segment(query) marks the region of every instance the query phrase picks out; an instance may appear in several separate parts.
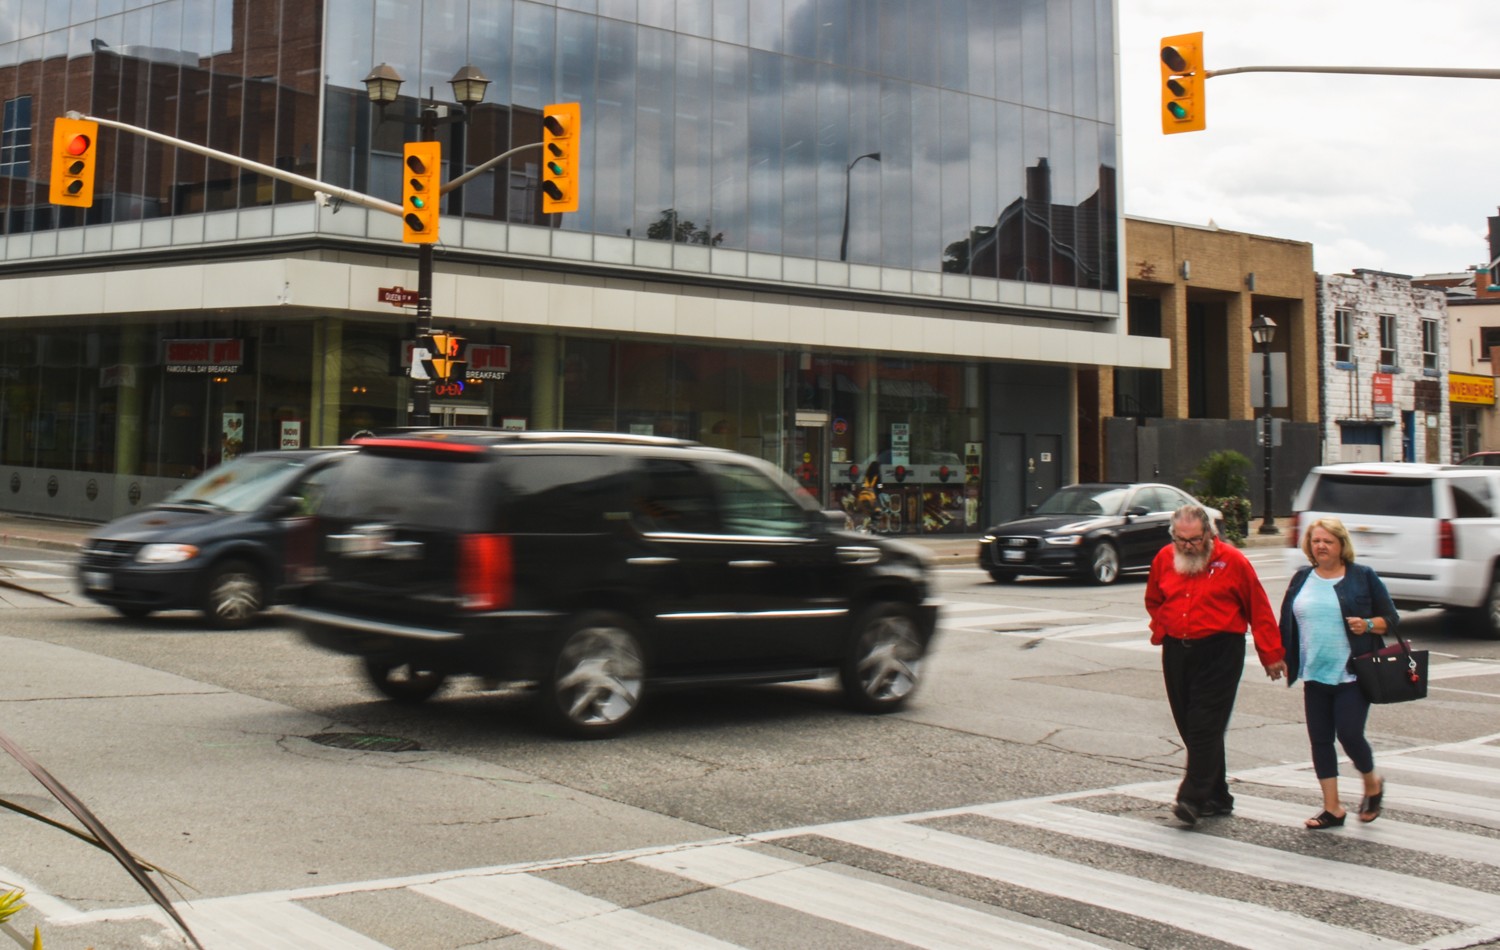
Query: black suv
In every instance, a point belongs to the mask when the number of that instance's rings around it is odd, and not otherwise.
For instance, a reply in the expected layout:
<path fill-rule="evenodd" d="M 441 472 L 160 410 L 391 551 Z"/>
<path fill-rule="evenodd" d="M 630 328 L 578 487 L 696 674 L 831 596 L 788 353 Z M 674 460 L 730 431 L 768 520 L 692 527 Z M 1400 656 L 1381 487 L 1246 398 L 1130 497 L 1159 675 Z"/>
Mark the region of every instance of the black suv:
<path fill-rule="evenodd" d="M 498 685 L 535 687 L 538 709 L 551 726 L 573 736 L 600 737 L 617 733 L 635 714 L 648 690 L 671 686 L 804 680 L 838 672 L 844 693 L 857 708 L 876 713 L 900 708 L 915 689 L 936 622 L 923 552 L 907 544 L 848 533 L 775 467 L 744 455 L 674 439 L 580 432 L 506 432 L 484 429 L 420 429 L 356 440 L 360 450 L 337 468 L 315 520 L 314 562 L 290 615 L 306 637 L 320 646 L 361 657 L 371 684 L 392 700 L 418 703 L 433 695 L 450 676 L 469 674 Z"/>

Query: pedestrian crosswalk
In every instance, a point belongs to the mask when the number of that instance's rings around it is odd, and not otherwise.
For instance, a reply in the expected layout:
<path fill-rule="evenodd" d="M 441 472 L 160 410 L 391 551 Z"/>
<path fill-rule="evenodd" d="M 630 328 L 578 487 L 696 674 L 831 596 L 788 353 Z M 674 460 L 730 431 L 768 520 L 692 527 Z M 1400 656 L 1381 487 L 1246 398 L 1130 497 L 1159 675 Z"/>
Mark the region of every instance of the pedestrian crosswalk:
<path fill-rule="evenodd" d="M 1004 605 L 987 602 L 946 601 L 940 606 L 939 619 L 940 630 L 950 632 L 979 632 L 1032 641 L 1042 639 L 1055 642 L 1083 641 L 1125 651 L 1157 653 L 1160 648 L 1151 644 L 1148 620 L 1143 607 L 1137 614 L 1128 614 L 1113 604 L 1114 613 L 1033 608 L 1023 605 Z M 1500 675 L 1500 661 L 1487 659 L 1454 660 L 1434 655 L 1429 671 L 1429 680 L 1438 681 L 1462 678 Z M 1253 644 L 1247 641 L 1247 653 L 1253 654 Z"/>
<path fill-rule="evenodd" d="M 1377 763 L 1387 783 L 1386 810 L 1378 821 L 1312 833 L 1300 823 L 1321 806 L 1317 782 L 1307 765 L 1277 765 L 1234 775 L 1235 812 L 1183 829 L 1167 812 L 1176 781 L 1155 781 L 897 816 L 860 819 L 611 854 L 204 900 L 179 906 L 207 948 L 382 950 L 392 943 L 320 913 L 324 901 L 344 893 L 397 891 L 447 907 L 488 927 L 487 941 L 519 936 L 529 944 L 562 948 L 898 947 L 988 950 L 997 947 L 1043 948 L 1220 946 L 1282 950 L 1389 947 L 1456 948 L 1500 940 L 1500 806 L 1492 792 L 1500 780 L 1500 736 L 1379 755 Z M 53 927 L 152 916 L 151 908 L 95 911 L 49 922 Z M 438 933 L 422 945 L 448 945 Z"/>

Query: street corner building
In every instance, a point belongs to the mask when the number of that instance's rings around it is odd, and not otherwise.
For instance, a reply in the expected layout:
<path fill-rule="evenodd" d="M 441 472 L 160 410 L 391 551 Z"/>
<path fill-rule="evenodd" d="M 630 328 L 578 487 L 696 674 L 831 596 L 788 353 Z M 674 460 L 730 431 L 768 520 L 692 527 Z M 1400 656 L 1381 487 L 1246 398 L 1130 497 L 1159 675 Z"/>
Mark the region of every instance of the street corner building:
<path fill-rule="evenodd" d="M 1171 341 L 1127 332 L 1124 309 L 1113 0 L 921 0 L 830 4 L 813 0 L 627 0 L 374 3 L 355 0 L 0 1 L 0 196 L 0 510 L 102 522 L 140 508 L 217 463 L 254 450 L 325 445 L 412 421 L 420 254 L 401 218 L 407 147 L 426 132 L 440 145 L 437 233 L 426 220 L 431 327 L 467 340 L 465 373 L 422 390 L 433 424 L 625 432 L 685 438 L 770 460 L 829 508 L 849 507 L 864 475 L 877 465 L 891 503 L 891 533 L 966 533 L 1007 518 L 1101 464 L 1100 374 L 1168 369 Z M 52 205 L 48 185 L 65 152 L 52 130 L 65 113 L 99 121 L 91 201 Z M 557 103 L 578 103 L 579 120 L 565 150 L 543 154 L 544 116 Z M 559 180 L 577 197 L 577 211 L 553 212 Z"/>

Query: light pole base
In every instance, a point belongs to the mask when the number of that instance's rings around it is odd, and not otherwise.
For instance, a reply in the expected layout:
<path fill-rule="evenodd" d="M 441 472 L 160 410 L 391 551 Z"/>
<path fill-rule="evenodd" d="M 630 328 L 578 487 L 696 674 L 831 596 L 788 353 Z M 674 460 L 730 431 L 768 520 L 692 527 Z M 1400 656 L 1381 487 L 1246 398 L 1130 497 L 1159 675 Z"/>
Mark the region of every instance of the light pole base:
<path fill-rule="evenodd" d="M 1258 527 L 1257 533 L 1261 535 L 1276 535 L 1280 533 L 1278 528 L 1273 521 L 1268 518 Z"/>

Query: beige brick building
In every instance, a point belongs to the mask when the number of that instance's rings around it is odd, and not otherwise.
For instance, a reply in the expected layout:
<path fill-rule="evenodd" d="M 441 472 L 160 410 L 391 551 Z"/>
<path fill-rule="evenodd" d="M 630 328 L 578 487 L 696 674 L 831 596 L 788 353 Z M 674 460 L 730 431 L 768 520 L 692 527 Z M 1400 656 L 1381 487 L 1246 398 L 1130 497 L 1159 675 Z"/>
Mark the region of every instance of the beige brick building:
<path fill-rule="evenodd" d="M 1084 393 L 1086 404 L 1097 404 L 1100 418 L 1117 420 L 1100 428 L 1101 477 L 1158 477 L 1173 482 L 1192 469 L 1198 458 L 1215 448 L 1234 448 L 1257 460 L 1254 419 L 1258 418 L 1263 383 L 1257 351 L 1249 333 L 1252 319 L 1264 313 L 1278 327 L 1271 349 L 1274 417 L 1286 422 L 1313 424 L 1299 429 L 1308 442 L 1277 467 L 1278 498 L 1290 499 L 1291 489 L 1307 467 L 1300 455 L 1316 450 L 1316 424 L 1320 417 L 1318 390 L 1317 288 L 1311 243 L 1127 216 L 1123 267 L 1127 285 L 1129 334 L 1170 340 L 1171 364 L 1167 369 L 1100 369 L 1097 394 Z M 1127 447 L 1129 429 L 1120 419 L 1134 419 L 1138 429 L 1169 429 L 1172 421 L 1209 420 L 1241 425 L 1176 427 L 1194 434 L 1182 444 L 1191 448 L 1192 458 L 1170 458 L 1170 440 Z M 1084 445 L 1079 458 L 1086 461 L 1089 447 Z M 1081 466 L 1080 476 L 1093 474 Z"/>

